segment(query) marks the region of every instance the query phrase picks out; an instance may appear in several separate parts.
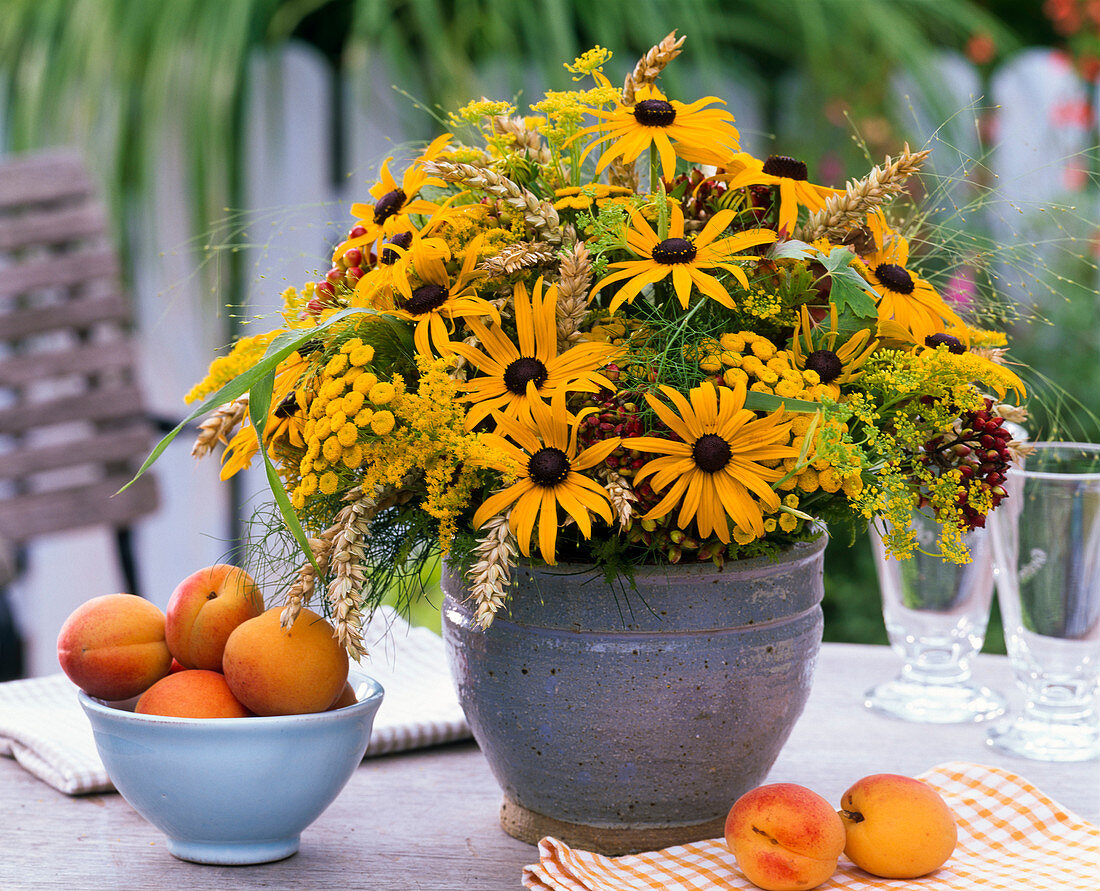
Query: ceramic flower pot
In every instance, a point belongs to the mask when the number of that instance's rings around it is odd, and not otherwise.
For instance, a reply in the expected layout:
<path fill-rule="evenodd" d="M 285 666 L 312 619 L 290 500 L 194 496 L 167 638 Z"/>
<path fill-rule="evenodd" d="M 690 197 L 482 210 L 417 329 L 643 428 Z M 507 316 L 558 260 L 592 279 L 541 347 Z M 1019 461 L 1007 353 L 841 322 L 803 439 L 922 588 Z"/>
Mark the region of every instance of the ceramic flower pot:
<path fill-rule="evenodd" d="M 775 560 L 760 558 L 728 564 L 721 572 L 709 563 L 637 569 L 635 590 L 607 582 L 589 566 L 517 567 L 507 606 L 487 630 L 478 627 L 465 600 L 465 580 L 451 568 L 444 572 L 443 632 L 459 697 L 473 733 L 504 793 L 500 823 L 509 834 L 533 844 L 546 834 L 606 855 L 633 852 L 722 835 L 725 815 L 738 796 L 763 781 L 806 703 L 822 634 L 823 559 L 827 537 L 798 545 Z"/>

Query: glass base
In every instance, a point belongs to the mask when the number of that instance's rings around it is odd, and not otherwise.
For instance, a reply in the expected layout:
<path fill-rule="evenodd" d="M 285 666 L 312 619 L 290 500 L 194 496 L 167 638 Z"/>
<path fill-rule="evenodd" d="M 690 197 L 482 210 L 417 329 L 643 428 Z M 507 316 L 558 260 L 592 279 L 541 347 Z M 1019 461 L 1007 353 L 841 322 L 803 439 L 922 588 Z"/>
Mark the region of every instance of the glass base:
<path fill-rule="evenodd" d="M 901 678 L 897 678 L 874 687 L 865 694 L 864 705 L 870 709 L 903 720 L 919 723 L 951 724 L 980 722 L 998 717 L 1005 713 L 1006 703 L 1002 696 L 986 687 L 966 683 L 940 684 L 921 683 Z"/>
<path fill-rule="evenodd" d="M 1063 723 L 1040 720 L 1024 715 L 999 722 L 987 731 L 987 744 L 1000 751 L 1034 760 L 1057 762 L 1076 762 L 1100 758 L 1100 726 L 1094 722 L 1082 723 Z"/>

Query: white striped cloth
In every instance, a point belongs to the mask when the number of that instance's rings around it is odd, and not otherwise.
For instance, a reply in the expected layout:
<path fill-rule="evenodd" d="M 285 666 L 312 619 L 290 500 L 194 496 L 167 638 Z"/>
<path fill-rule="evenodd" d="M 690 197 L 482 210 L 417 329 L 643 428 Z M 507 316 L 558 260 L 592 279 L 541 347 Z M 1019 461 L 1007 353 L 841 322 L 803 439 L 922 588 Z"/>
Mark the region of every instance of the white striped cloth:
<path fill-rule="evenodd" d="M 383 606 L 375 614 L 364 635 L 371 655 L 363 660 L 360 667 L 383 686 L 385 694 L 374 725 L 366 756 L 381 755 L 463 739 L 470 736 L 446 663 L 443 640 L 429 629 L 413 628 L 393 610 Z M 91 728 L 76 698 L 76 688 L 63 673 L 0 684 L 0 754 L 14 757 L 25 769 L 60 791 L 70 795 L 114 790 L 97 752 Z"/>

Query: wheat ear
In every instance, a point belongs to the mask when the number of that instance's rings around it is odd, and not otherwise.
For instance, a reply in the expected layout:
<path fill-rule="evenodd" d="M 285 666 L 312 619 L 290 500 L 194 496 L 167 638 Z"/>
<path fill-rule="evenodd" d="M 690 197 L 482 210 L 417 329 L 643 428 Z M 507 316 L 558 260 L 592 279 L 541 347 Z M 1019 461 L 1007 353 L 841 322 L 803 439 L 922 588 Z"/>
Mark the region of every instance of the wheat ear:
<path fill-rule="evenodd" d="M 471 597 L 475 606 L 475 621 L 484 629 L 490 626 L 496 613 L 504 604 L 510 580 L 511 569 L 515 563 L 517 548 L 507 513 L 502 513 L 490 518 L 482 527 L 483 533 L 473 552 L 476 561 L 467 574 L 470 584 Z"/>
<path fill-rule="evenodd" d="M 848 181 L 844 193 L 828 197 L 823 208 L 810 216 L 804 226 L 796 233 L 798 238 L 807 242 L 822 238 L 838 241 L 854 225 L 862 225 L 868 211 L 883 204 L 886 200 L 903 191 L 906 181 L 918 171 L 931 150 L 911 152 L 907 143 L 896 161 L 888 155 L 883 165 L 875 166 L 866 177 L 858 181 Z"/>
<path fill-rule="evenodd" d="M 285 628 L 291 627 L 304 606 L 310 602 L 316 589 L 318 575 L 313 562 L 306 561 L 298 571 L 298 577 L 285 596 L 283 609 L 280 615 L 281 626 Z M 327 573 L 332 549 L 332 540 L 338 530 L 338 526 L 333 526 L 321 533 L 321 538 L 309 538 L 308 544 L 322 576 Z"/>
<path fill-rule="evenodd" d="M 617 472 L 603 465 L 598 471 L 598 475 L 601 479 L 608 493 L 620 527 L 623 531 L 629 529 L 632 524 L 634 516 L 634 508 L 637 498 L 631 485 L 628 480 Z"/>
<path fill-rule="evenodd" d="M 520 242 L 503 247 L 499 253 L 483 261 L 478 268 L 492 277 L 501 277 L 513 274 L 527 268 L 551 263 L 555 257 L 555 249 L 546 242 Z"/>
<path fill-rule="evenodd" d="M 191 453 L 194 458 L 201 459 L 211 452 L 217 443 L 225 445 L 244 419 L 248 411 L 249 397 L 245 395 L 216 409 L 200 425 L 200 431 L 193 445 Z"/>
<path fill-rule="evenodd" d="M 347 650 L 351 658 L 357 659 L 366 653 L 361 633 L 363 622 L 360 594 L 366 579 L 364 542 L 370 531 L 370 524 L 377 510 L 376 499 L 366 496 L 361 490 L 337 513 L 336 522 L 337 530 L 332 542 L 331 563 L 335 577 L 328 588 L 328 600 L 331 608 L 336 638 Z"/>
<path fill-rule="evenodd" d="M 439 177 L 449 182 L 468 186 L 495 196 L 524 213 L 527 224 L 540 234 L 542 239 L 550 243 L 560 243 L 562 236 L 558 214 L 551 203 L 540 199 L 508 178 L 490 169 L 439 160 L 424 162 L 423 169 L 426 174 Z"/>
<path fill-rule="evenodd" d="M 490 118 L 490 122 L 493 132 L 510 137 L 516 149 L 523 150 L 534 160 L 540 164 L 548 164 L 552 158 L 549 148 L 545 146 L 538 131 L 530 129 L 523 117 L 499 115 Z"/>
<path fill-rule="evenodd" d="M 681 53 L 686 36 L 676 38 L 675 29 L 657 44 L 649 49 L 637 62 L 634 69 L 625 79 L 621 98 L 624 105 L 631 106 L 635 104 L 635 94 L 642 87 L 653 83 L 667 65 Z"/>
<path fill-rule="evenodd" d="M 588 312 L 589 302 L 589 290 L 592 280 L 593 267 L 590 255 L 584 242 L 579 240 L 561 255 L 556 314 L 559 353 L 563 352 L 578 341 L 581 336 L 580 328 Z"/>

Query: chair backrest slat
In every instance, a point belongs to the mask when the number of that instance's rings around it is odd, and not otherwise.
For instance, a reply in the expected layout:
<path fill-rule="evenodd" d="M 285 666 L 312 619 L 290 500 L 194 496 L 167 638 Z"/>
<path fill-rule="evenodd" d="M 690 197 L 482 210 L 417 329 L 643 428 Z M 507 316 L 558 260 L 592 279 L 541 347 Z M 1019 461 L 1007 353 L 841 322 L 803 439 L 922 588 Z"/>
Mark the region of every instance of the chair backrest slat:
<path fill-rule="evenodd" d="M 91 201 L 85 203 L 41 210 L 32 210 L 13 218 L 7 219 L 0 217 L 0 251 L 13 251 L 37 245 L 59 244 L 75 239 L 85 239 L 106 232 L 106 222 L 103 207 Z"/>
<path fill-rule="evenodd" d="M 29 154 L 4 160 L 0 166 L 0 211 L 29 206 L 39 206 L 59 202 L 70 202 L 91 196 L 94 191 L 92 183 L 84 164 L 77 154 L 64 150 L 57 150 Z"/>
<path fill-rule="evenodd" d="M 104 386 L 93 391 L 35 401 L 32 414 L 24 404 L 16 403 L 10 407 L 0 408 L 0 436 L 21 436 L 40 426 L 50 426 L 75 421 L 93 421 L 113 424 L 134 414 L 136 406 L 142 406 L 142 392 L 134 382 Z"/>
<path fill-rule="evenodd" d="M 121 494 L 115 494 L 131 478 L 155 440 L 155 431 L 145 407 L 137 377 L 137 352 L 132 330 L 132 311 L 121 286 L 119 259 L 111 244 L 104 211 L 81 159 L 69 152 L 48 152 L 0 160 L 0 536 L 19 542 L 41 535 L 87 525 L 127 525 L 158 506 L 155 481 L 144 478 Z"/>

